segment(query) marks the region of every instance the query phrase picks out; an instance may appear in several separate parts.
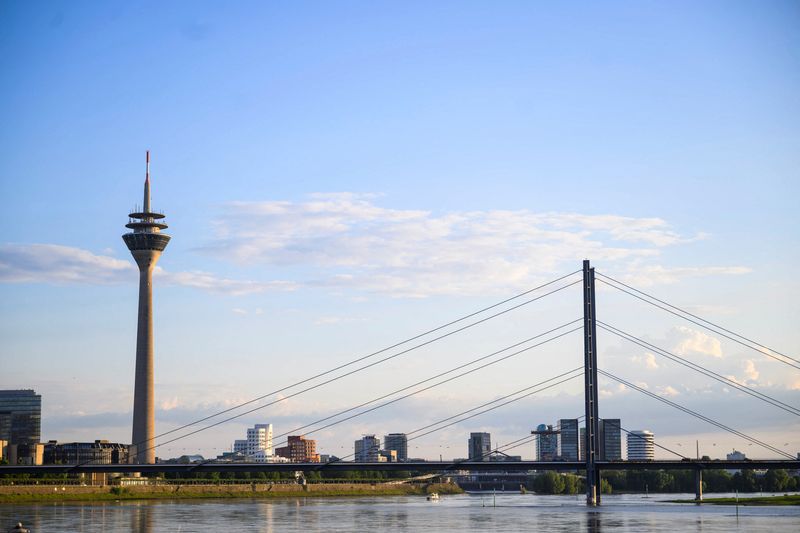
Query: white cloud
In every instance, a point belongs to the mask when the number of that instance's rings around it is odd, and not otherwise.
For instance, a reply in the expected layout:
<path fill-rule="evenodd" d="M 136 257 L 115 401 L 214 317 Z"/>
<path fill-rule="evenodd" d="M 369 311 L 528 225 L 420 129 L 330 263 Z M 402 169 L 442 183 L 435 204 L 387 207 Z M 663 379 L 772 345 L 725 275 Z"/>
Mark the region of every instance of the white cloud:
<path fill-rule="evenodd" d="M 757 381 L 761 373 L 756 369 L 754 362 L 751 360 L 747 360 L 743 362 L 744 368 L 744 374 L 747 379 L 751 381 Z"/>
<path fill-rule="evenodd" d="M 695 330 L 685 326 L 679 326 L 672 329 L 671 335 L 673 338 L 678 337 L 679 339 L 674 345 L 673 351 L 677 354 L 683 356 L 693 354 L 699 354 L 711 356 L 717 358 L 723 358 L 721 342 L 717 338 L 710 336 L 703 332 Z"/>
<path fill-rule="evenodd" d="M 107 256 L 94 254 L 88 251 L 77 248 L 52 244 L 0 244 L 0 281 L 8 283 L 45 283 L 68 284 L 74 283 L 91 284 L 107 284 L 136 279 L 136 267 L 131 260 L 122 260 Z"/>
<path fill-rule="evenodd" d="M 160 409 L 164 411 L 169 411 L 177 408 L 179 405 L 178 396 L 174 396 L 166 399 L 160 402 Z"/>
<path fill-rule="evenodd" d="M 679 391 L 672 387 L 673 386 L 661 386 L 657 388 L 657 392 L 661 395 L 671 397 L 679 395 Z"/>
<path fill-rule="evenodd" d="M 0 248 L 0 282 L 7 283 L 95 284 L 108 284 L 129 283 L 138 281 L 137 268 L 131 259 L 122 260 L 73 247 L 51 244 L 2 244 Z M 293 290 L 296 284 L 282 281 L 261 282 L 221 278 L 209 273 L 197 271 L 183 272 L 169 272 L 157 266 L 153 275 L 166 284 L 185 286 L 226 294 L 238 295 L 273 290 Z"/>
<path fill-rule="evenodd" d="M 742 275 L 752 272 L 752 268 L 741 266 L 713 266 L 691 267 L 667 267 L 660 265 L 646 265 L 637 261 L 627 265 L 627 272 L 619 276 L 625 282 L 638 287 L 645 287 L 666 284 L 674 284 L 685 278 L 690 278 L 725 275 Z"/>
<path fill-rule="evenodd" d="M 243 316 L 248 314 L 247 310 L 239 308 L 232 308 L 231 311 L 232 313 Z"/>
<path fill-rule="evenodd" d="M 380 207 L 374 195 L 342 194 L 316 194 L 303 201 L 231 202 L 213 222 L 213 239 L 199 250 L 241 265 L 258 265 L 291 269 L 293 278 L 301 271 L 303 281 L 276 281 L 271 273 L 262 280 L 236 280 L 201 271 L 172 272 L 156 269 L 162 282 L 233 295 L 311 287 L 350 289 L 402 297 L 424 297 L 434 295 L 503 293 L 528 287 L 579 265 L 586 256 L 603 265 L 605 270 L 623 272 L 622 277 L 643 287 L 657 283 L 673 283 L 685 277 L 749 273 L 749 268 L 724 266 L 673 268 L 656 264 L 664 248 L 707 237 L 702 234 L 684 237 L 662 219 L 570 213 L 494 210 L 435 213 L 419 210 Z M 117 283 L 135 280 L 134 262 L 76 248 L 49 244 L 0 244 L 0 282 L 79 283 Z"/>
<path fill-rule="evenodd" d="M 691 241 L 706 236 L 682 237 L 663 219 L 569 213 L 535 213 L 527 210 L 507 211 L 501 210 L 451 212 L 436 214 L 427 211 L 384 208 L 376 204 L 374 196 L 339 193 L 314 195 L 306 201 L 235 202 L 227 204 L 215 225 L 216 237 L 203 250 L 222 259 L 231 259 L 241 264 L 309 267 L 317 270 L 317 279 L 312 285 L 352 288 L 406 297 L 421 297 L 437 294 L 468 294 L 503 291 L 523 287 L 577 264 L 585 257 L 608 264 L 616 262 L 635 263 L 658 256 L 662 248 Z M 654 276 L 673 281 L 684 275 L 706 275 L 700 268 L 669 271 L 664 267 L 653 266 Z M 719 273 L 713 266 L 707 274 Z"/>
<path fill-rule="evenodd" d="M 651 369 L 658 369 L 659 367 L 654 354 L 648 352 L 643 355 L 638 355 L 631 357 L 631 361 L 636 363 L 643 364 L 646 368 Z"/>

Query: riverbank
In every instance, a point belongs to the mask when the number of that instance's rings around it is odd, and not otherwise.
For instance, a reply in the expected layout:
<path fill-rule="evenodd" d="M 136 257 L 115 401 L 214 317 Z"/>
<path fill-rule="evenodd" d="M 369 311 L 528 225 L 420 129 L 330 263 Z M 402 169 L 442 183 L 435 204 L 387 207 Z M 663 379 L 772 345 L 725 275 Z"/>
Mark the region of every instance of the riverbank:
<path fill-rule="evenodd" d="M 759 506 L 800 506 L 800 495 L 794 494 L 795 495 L 771 496 L 747 497 L 739 497 L 738 499 L 734 497 L 716 498 L 705 498 L 701 503 L 694 500 L 667 500 L 671 503 L 688 503 L 699 504 L 722 505 Z"/>
<path fill-rule="evenodd" d="M 260 483 L 237 485 L 155 485 L 120 487 L 98 486 L 0 486 L 0 504 L 21 503 L 99 501 L 177 499 L 237 498 L 282 498 L 315 497 L 424 495 L 433 492 L 441 494 L 458 494 L 463 492 L 456 484 L 310 484 L 304 485 Z"/>

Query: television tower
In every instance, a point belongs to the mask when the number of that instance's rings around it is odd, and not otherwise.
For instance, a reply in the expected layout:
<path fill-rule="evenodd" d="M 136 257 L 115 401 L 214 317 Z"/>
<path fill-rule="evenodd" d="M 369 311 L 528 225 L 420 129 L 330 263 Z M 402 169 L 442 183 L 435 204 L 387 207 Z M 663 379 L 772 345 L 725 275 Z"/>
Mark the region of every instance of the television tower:
<path fill-rule="evenodd" d="M 171 237 L 160 232 L 168 227 L 162 221 L 164 214 L 151 211 L 150 204 L 150 192 L 149 151 L 146 153 L 146 177 L 144 185 L 144 200 L 141 212 L 130 213 L 127 228 L 134 230 L 121 236 L 131 252 L 140 270 L 138 316 L 132 440 L 131 461 L 137 464 L 151 464 L 155 462 L 154 399 L 154 355 L 152 299 L 152 273 L 155 265 L 169 241 Z"/>

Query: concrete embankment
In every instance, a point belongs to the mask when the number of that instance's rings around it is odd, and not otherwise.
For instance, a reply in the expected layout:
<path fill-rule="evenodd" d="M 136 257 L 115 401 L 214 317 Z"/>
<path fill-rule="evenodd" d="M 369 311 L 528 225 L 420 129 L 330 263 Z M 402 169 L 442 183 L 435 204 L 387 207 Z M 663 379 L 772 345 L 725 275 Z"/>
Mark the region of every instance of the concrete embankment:
<path fill-rule="evenodd" d="M 253 484 L 161 485 L 127 486 L 123 487 L 65 485 L 67 486 L 12 485 L 0 486 L 0 503 L 11 503 L 57 501 L 103 501 L 149 499 L 245 498 L 272 498 L 358 496 L 422 495 L 433 492 L 444 494 L 462 493 L 461 489 L 455 484 L 391 484 L 309 484 L 305 486 L 294 484 L 251 483 Z"/>

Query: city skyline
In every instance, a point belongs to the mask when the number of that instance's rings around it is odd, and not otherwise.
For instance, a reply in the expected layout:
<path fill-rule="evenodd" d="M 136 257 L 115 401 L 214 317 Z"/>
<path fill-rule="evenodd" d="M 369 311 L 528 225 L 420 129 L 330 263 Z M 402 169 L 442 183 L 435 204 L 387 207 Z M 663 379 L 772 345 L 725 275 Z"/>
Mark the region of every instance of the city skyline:
<path fill-rule="evenodd" d="M 119 215 L 141 196 L 141 152 L 152 149 L 157 206 L 168 211 L 175 242 L 156 270 L 155 433 L 161 433 L 386 346 L 573 270 L 587 257 L 602 271 L 796 357 L 799 287 L 792 273 L 800 242 L 792 201 L 798 191 L 798 74 L 792 54 L 797 7 L 782 2 L 758 12 L 715 4 L 684 7 L 694 21 L 659 6 L 590 6 L 576 19 L 556 5 L 534 9 L 514 2 L 492 12 L 445 3 L 424 17 L 421 5 L 392 8 L 238 6 L 228 10 L 150 6 L 1 6 L 0 53 L 11 79 L 0 100 L 7 126 L 0 134 L 0 191 L 6 201 L 0 220 L 7 236 L 0 243 L 2 389 L 35 389 L 42 397 L 42 440 L 128 442 L 132 414 L 135 331 L 136 267 L 119 238 Z M 175 445 L 164 446 L 171 458 L 185 449 L 212 457 L 260 419 L 291 429 L 581 316 L 579 290 L 568 290 L 464 335 L 420 350 L 361 375 L 287 401 Z M 342 456 L 355 435 L 405 432 L 581 364 L 582 344 L 578 334 L 313 437 L 323 452 Z M 601 331 L 598 364 L 658 394 L 719 417 L 793 454 L 800 450 L 800 425 L 737 393 Z M 800 399 L 799 373 L 688 323 L 656 314 L 599 285 L 598 317 L 795 406 Z M 528 434 L 539 421 L 578 417 L 584 411 L 580 383 L 566 385 L 408 445 L 410 457 L 462 456 L 465 433 L 485 432 L 502 445 Z M 601 379 L 600 410 L 655 432 L 661 442 L 715 456 L 735 447 L 754 457 L 768 454 L 642 397 L 637 392 Z M 413 28 L 416 44 L 408 42 L 399 27 Z"/>

